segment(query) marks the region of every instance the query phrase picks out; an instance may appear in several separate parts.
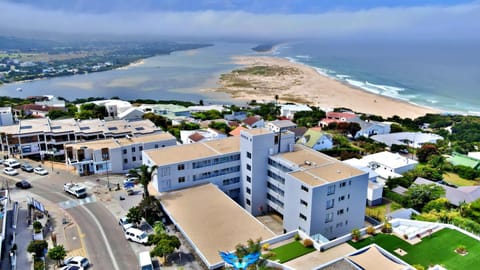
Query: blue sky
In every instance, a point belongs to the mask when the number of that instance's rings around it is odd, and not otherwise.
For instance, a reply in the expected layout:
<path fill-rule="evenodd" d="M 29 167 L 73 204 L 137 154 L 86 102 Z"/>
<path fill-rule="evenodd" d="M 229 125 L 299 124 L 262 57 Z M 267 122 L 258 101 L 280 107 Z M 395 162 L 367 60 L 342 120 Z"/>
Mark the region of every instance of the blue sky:
<path fill-rule="evenodd" d="M 45 32 L 70 34 L 176 36 L 181 37 L 234 38 L 272 39 L 325 38 L 347 38 L 355 36 L 365 37 L 407 39 L 480 39 L 480 10 L 480 1 L 428 0 L 387 0 L 383 1 L 363 0 L 196 0 L 189 1 L 179 0 L 0 0 L 0 34 L 15 34 L 32 35 Z"/>

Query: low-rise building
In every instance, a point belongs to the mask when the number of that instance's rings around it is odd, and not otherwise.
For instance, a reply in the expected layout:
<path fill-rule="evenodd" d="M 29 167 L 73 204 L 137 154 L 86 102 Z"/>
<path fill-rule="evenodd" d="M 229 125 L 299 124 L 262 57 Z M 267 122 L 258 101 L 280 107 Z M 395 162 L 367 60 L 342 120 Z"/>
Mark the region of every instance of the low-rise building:
<path fill-rule="evenodd" d="M 378 142 L 383 143 L 390 147 L 395 144 L 396 145 L 404 145 L 415 148 L 420 148 L 423 144 L 428 143 L 435 143 L 439 140 L 443 140 L 443 137 L 436 134 L 429 133 L 415 132 L 397 132 L 399 133 L 384 134 L 380 134 L 371 136 L 371 140 L 372 139 Z"/>
<path fill-rule="evenodd" d="M 293 119 L 296 112 L 303 111 L 312 111 L 312 110 L 308 105 L 300 104 L 284 104 L 286 105 L 281 105 L 280 110 L 280 116 L 284 117 L 288 119 Z"/>
<path fill-rule="evenodd" d="M 266 123 L 266 128 L 272 131 L 273 132 L 282 132 L 296 128 L 297 126 L 296 124 L 289 120 L 274 120 L 276 121 L 271 121 Z"/>
<path fill-rule="evenodd" d="M 457 188 L 441 184 L 421 177 L 417 177 L 414 182 L 414 184 L 423 185 L 435 184 L 441 187 L 445 190 L 445 197 L 452 205 L 459 206 L 463 203 L 470 203 L 480 198 L 480 186 L 462 186 Z"/>
<path fill-rule="evenodd" d="M 180 138 L 183 144 L 197 143 L 197 142 L 214 140 L 219 139 L 225 138 L 228 136 L 214 129 L 208 128 L 209 129 L 191 130 L 181 130 L 180 133 Z"/>
<path fill-rule="evenodd" d="M 367 138 L 374 135 L 383 134 L 389 134 L 390 132 L 390 128 L 391 124 L 387 122 L 382 122 L 367 120 L 361 120 L 360 118 L 356 117 L 348 120 L 347 122 L 351 123 L 355 123 L 359 124 L 360 128 L 360 129 L 353 137 L 356 139 L 363 136 L 363 137 L 367 137 Z"/>
<path fill-rule="evenodd" d="M 447 161 L 451 163 L 452 165 L 457 166 L 464 166 L 477 170 L 480 168 L 480 160 L 476 158 L 458 153 L 454 152 L 451 157 L 447 158 Z"/>
<path fill-rule="evenodd" d="M 0 107 L 0 126 L 6 126 L 14 124 L 12 111 L 11 107 Z"/>
<path fill-rule="evenodd" d="M 345 122 L 349 121 L 349 120 L 357 117 L 357 115 L 352 112 L 340 112 L 328 111 L 330 112 L 326 112 L 326 117 L 323 119 L 319 121 L 319 126 L 323 127 L 327 127 L 330 123 L 334 123 Z"/>
<path fill-rule="evenodd" d="M 176 145 L 176 138 L 169 133 L 155 133 L 155 134 L 139 136 L 128 136 L 124 138 L 113 138 L 84 142 L 71 143 L 65 145 L 65 157 L 66 165 L 74 167 L 77 174 L 82 175 L 109 173 L 122 173 L 127 172 L 131 169 L 139 167 L 142 163 L 142 151 L 161 148 Z"/>
<path fill-rule="evenodd" d="M 257 128 L 261 128 L 265 127 L 265 123 L 261 116 L 250 116 L 242 121 L 242 124 L 249 129 Z"/>
<path fill-rule="evenodd" d="M 327 149 L 331 149 L 333 146 L 333 139 L 331 135 L 325 132 L 324 132 L 319 128 L 310 128 L 305 133 L 297 142 L 297 143 L 302 144 L 313 149 L 318 151 Z"/>

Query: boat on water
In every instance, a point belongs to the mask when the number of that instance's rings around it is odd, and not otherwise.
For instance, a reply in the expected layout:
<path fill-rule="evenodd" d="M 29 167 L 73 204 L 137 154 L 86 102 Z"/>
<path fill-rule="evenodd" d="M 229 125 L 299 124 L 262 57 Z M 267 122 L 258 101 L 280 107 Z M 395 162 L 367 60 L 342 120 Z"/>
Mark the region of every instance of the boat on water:
<path fill-rule="evenodd" d="M 22 92 L 23 89 L 19 87 L 19 88 L 16 89 L 17 92 Z"/>

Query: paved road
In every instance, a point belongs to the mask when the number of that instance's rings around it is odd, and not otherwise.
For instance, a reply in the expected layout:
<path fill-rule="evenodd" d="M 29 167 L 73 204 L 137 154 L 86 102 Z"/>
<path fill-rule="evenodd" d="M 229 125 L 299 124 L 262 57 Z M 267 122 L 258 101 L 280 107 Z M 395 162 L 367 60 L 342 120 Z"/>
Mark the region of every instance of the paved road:
<path fill-rule="evenodd" d="M 80 237 L 88 253 L 88 257 L 92 264 L 92 269 L 110 269 L 114 270 L 133 269 L 138 268 L 138 264 L 137 259 L 130 245 L 125 239 L 123 233 L 117 223 L 117 221 L 109 210 L 100 202 L 94 196 L 92 190 L 89 190 L 89 197 L 85 200 L 78 200 L 63 192 L 63 183 L 73 181 L 85 182 L 89 178 L 84 178 L 76 177 L 65 171 L 56 171 L 46 176 L 40 176 L 30 173 L 21 172 L 16 178 L 19 179 L 28 179 L 32 184 L 33 188 L 28 191 L 42 197 L 56 204 L 65 206 L 65 201 L 72 202 L 69 207 L 65 209 L 79 227 L 81 233 Z"/>

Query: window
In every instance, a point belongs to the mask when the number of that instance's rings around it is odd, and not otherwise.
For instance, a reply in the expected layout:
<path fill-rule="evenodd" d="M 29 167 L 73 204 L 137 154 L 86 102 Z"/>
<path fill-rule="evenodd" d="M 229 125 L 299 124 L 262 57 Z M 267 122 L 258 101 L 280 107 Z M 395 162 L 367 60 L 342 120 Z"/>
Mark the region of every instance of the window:
<path fill-rule="evenodd" d="M 143 146 L 139 146 L 139 151 L 143 151 Z"/>
<path fill-rule="evenodd" d="M 124 159 L 124 162 L 125 164 L 128 163 L 128 159 Z"/>
<path fill-rule="evenodd" d="M 252 156 L 250 152 L 247 152 L 247 154 L 246 152 L 247 158 L 251 159 Z"/>
<path fill-rule="evenodd" d="M 251 189 L 247 187 L 246 190 L 246 192 L 247 194 L 251 194 Z"/>
<path fill-rule="evenodd" d="M 326 214 L 325 224 L 326 223 L 328 223 L 333 221 L 333 215 L 334 217 L 333 213 L 330 213 Z"/>
<path fill-rule="evenodd" d="M 249 164 L 247 164 L 246 167 L 248 171 L 251 171 L 251 165 Z"/>
<path fill-rule="evenodd" d="M 250 176 L 246 176 L 246 181 L 250 183 L 251 183 L 251 177 Z"/>
<path fill-rule="evenodd" d="M 301 213 L 299 215 L 300 218 L 306 221 L 307 217 L 306 219 L 306 216 Z"/>
<path fill-rule="evenodd" d="M 154 148 L 159 148 L 158 144 L 156 144 L 155 143 Z"/>
<path fill-rule="evenodd" d="M 350 199 L 350 194 L 349 195 L 348 193 L 347 198 Z"/>
<path fill-rule="evenodd" d="M 349 180 L 349 185 L 351 185 L 351 180 Z"/>
<path fill-rule="evenodd" d="M 342 196 L 338 198 L 338 201 L 343 201 L 345 198 L 345 196 Z"/>
<path fill-rule="evenodd" d="M 335 186 L 333 185 L 329 186 L 328 185 L 327 195 L 331 195 L 335 193 Z"/>
<path fill-rule="evenodd" d="M 251 204 L 250 200 L 248 199 L 246 199 L 246 204 L 250 206 Z"/>
<path fill-rule="evenodd" d="M 341 187 L 345 187 L 346 186 L 346 182 L 342 182 L 342 184 L 341 182 L 339 186 Z"/>
<path fill-rule="evenodd" d="M 342 215 L 344 213 L 344 209 L 339 209 L 341 210 L 337 210 L 337 215 Z"/>
<path fill-rule="evenodd" d="M 127 154 L 127 150 L 125 149 L 123 149 L 123 154 Z"/>
<path fill-rule="evenodd" d="M 135 147 L 132 147 L 131 150 L 133 152 L 137 151 L 136 150 Z"/>
<path fill-rule="evenodd" d="M 302 190 L 306 192 L 310 191 L 309 190 L 307 187 L 302 185 L 301 187 L 301 191 Z"/>
<path fill-rule="evenodd" d="M 136 157 L 134 155 L 132 158 L 132 162 L 135 162 L 136 161 Z"/>
<path fill-rule="evenodd" d="M 308 206 L 308 203 L 306 201 L 302 200 L 300 200 L 300 203 L 306 207 Z"/>
<path fill-rule="evenodd" d="M 334 207 L 334 199 L 329 199 L 331 200 L 327 200 L 326 205 L 326 209 L 329 209 Z"/>
<path fill-rule="evenodd" d="M 343 226 L 343 224 L 344 223 L 340 222 L 336 224 L 336 228 L 339 228 Z"/>
<path fill-rule="evenodd" d="M 183 164 L 179 164 L 177 167 L 179 171 L 182 170 L 186 169 L 185 168 L 185 165 Z"/>
<path fill-rule="evenodd" d="M 185 181 L 185 177 L 179 177 L 178 179 L 178 183 L 184 183 Z"/>

